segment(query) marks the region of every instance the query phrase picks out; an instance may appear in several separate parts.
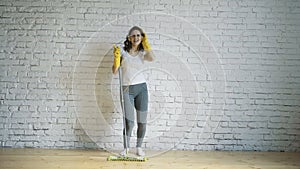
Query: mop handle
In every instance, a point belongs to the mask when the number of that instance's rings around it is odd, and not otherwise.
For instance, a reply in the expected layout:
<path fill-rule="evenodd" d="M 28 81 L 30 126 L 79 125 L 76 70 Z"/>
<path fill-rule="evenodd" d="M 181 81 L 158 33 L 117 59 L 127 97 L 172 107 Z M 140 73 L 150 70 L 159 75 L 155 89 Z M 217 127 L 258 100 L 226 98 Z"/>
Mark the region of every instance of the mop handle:
<path fill-rule="evenodd" d="M 124 139 L 126 147 L 128 143 L 127 142 L 127 138 L 126 123 L 125 116 L 126 112 L 125 114 L 124 101 L 123 90 L 122 75 L 122 66 L 120 66 L 118 70 L 119 76 L 120 92 L 120 98 L 122 111 L 123 117 L 123 123 L 125 139 Z"/>

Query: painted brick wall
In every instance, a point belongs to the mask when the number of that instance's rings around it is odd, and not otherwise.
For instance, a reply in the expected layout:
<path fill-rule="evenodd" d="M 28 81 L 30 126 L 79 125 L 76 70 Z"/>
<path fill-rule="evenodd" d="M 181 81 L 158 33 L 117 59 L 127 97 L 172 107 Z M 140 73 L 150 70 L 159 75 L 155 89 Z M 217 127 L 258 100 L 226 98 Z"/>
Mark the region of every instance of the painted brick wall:
<path fill-rule="evenodd" d="M 156 55 L 156 61 L 146 64 L 143 72 L 147 78 L 150 95 L 148 125 L 144 148 L 155 150 L 180 149 L 189 150 L 246 150 L 269 151 L 300 151 L 300 144 L 300 12 L 300 1 L 292 0 L 232 0 L 125 0 L 74 0 L 62 1 L 0 0 L 1 23 L 0 40 L 0 143 L 2 147 L 80 148 L 104 148 L 110 150 L 121 149 L 122 145 L 121 131 L 122 127 L 122 117 L 119 100 L 118 75 L 111 75 L 112 55 L 112 47 L 114 43 L 121 44 L 131 26 L 139 25 L 147 32 L 149 40 Z M 136 140 L 132 137 L 132 147 Z"/>

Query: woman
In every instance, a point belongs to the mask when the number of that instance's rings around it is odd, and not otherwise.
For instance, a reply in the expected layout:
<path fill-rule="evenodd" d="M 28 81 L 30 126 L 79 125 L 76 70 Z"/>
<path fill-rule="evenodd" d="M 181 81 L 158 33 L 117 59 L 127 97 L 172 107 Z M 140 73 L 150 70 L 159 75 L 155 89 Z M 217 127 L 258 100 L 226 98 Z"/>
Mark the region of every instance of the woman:
<path fill-rule="evenodd" d="M 123 131 L 124 145 L 124 150 L 120 154 L 125 157 L 129 151 L 130 139 L 132 131 L 134 126 L 135 116 L 135 109 L 138 128 L 137 129 L 137 149 L 136 153 L 140 156 L 145 156 L 145 152 L 143 151 L 141 147 L 146 130 L 147 115 L 148 107 L 148 91 L 146 81 L 144 76 L 141 72 L 143 68 L 144 61 L 154 61 L 154 55 L 150 46 L 146 35 L 141 28 L 135 26 L 130 29 L 123 48 L 118 47 L 114 46 L 114 63 L 112 69 L 112 73 L 116 74 L 120 65 L 120 59 L 122 66 L 122 73 L 123 91 L 125 114 L 125 127 Z"/>

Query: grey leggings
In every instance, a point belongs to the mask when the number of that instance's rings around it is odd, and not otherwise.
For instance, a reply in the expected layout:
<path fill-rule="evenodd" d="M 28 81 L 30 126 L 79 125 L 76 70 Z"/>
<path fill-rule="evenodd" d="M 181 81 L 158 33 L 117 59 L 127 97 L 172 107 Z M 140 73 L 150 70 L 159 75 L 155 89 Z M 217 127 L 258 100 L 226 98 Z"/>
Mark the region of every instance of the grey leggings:
<path fill-rule="evenodd" d="M 134 127 L 135 115 L 135 109 L 136 111 L 136 117 L 138 126 L 137 127 L 137 143 L 136 147 L 141 147 L 146 131 L 147 116 L 148 108 L 148 92 L 146 83 L 142 83 L 140 84 L 133 85 L 127 86 L 123 86 L 124 105 L 125 111 L 126 137 L 125 134 L 125 129 L 124 127 L 123 134 L 124 144 L 124 148 L 129 148 L 130 139 L 132 131 Z"/>

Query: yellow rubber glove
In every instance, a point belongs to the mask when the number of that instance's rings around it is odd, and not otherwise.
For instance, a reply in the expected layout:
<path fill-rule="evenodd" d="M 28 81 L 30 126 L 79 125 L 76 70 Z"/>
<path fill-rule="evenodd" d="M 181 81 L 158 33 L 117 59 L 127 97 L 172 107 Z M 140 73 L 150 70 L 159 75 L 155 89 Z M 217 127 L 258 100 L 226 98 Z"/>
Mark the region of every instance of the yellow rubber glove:
<path fill-rule="evenodd" d="M 150 45 L 148 41 L 148 39 L 146 33 L 144 33 L 144 36 L 142 40 L 142 44 L 145 51 L 149 51 L 152 50 Z"/>
<path fill-rule="evenodd" d="M 120 67 L 120 63 L 121 57 L 120 48 L 121 47 L 114 45 L 114 65 L 113 65 L 116 69 Z"/>

